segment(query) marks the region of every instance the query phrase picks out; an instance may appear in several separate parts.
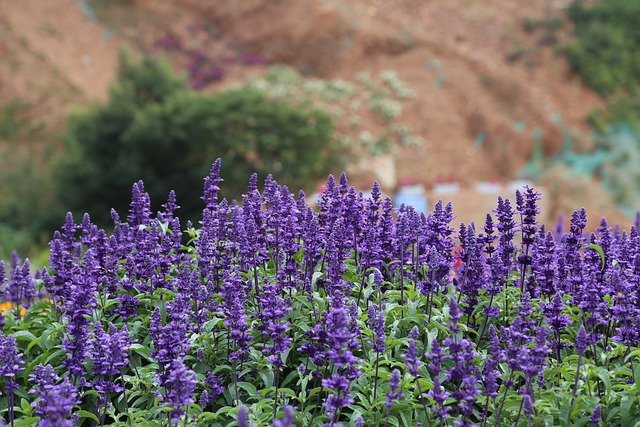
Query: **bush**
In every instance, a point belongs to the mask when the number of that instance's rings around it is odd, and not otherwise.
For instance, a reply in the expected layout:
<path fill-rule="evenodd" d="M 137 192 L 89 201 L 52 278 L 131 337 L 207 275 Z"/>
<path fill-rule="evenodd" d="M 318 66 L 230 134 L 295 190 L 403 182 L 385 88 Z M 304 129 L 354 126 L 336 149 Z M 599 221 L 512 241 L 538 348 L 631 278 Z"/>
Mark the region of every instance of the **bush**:
<path fill-rule="evenodd" d="M 213 160 L 221 156 L 231 168 L 222 190 L 224 196 L 237 197 L 246 186 L 246 177 L 255 171 L 263 176 L 270 172 L 282 183 L 308 188 L 336 162 L 333 140 L 333 124 L 328 115 L 320 111 L 295 108 L 283 102 L 273 102 L 258 92 L 244 88 L 212 95 L 203 95 L 190 90 L 183 79 L 174 75 L 167 65 L 149 57 L 136 65 L 123 57 L 118 83 L 114 84 L 108 103 L 72 115 L 67 136 L 67 151 L 56 167 L 56 179 L 62 203 L 74 212 L 87 211 L 101 225 L 108 223 L 110 209 L 115 208 L 119 212 L 126 211 L 128 203 L 124 195 L 128 194 L 132 182 L 143 180 L 148 183 L 146 189 L 154 200 L 164 200 L 171 189 L 177 193 L 183 218 L 194 219 L 202 206 L 197 193 Z"/>
<path fill-rule="evenodd" d="M 575 0 L 569 9 L 569 18 L 575 26 L 576 41 L 567 47 L 567 53 L 569 61 L 574 70 L 579 73 L 592 88 L 602 95 L 609 95 L 621 90 L 628 90 L 640 84 L 640 15 L 640 3 L 635 0 L 605 0 L 591 7 L 586 7 L 583 0 Z"/>

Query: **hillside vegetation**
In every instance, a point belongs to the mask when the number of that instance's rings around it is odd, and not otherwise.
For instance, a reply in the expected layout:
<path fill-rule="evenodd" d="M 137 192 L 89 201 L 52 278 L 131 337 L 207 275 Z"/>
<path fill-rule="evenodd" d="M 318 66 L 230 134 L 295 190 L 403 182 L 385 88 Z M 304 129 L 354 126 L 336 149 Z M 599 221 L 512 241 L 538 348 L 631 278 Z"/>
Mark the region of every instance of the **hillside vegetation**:
<path fill-rule="evenodd" d="M 338 142 L 353 183 L 365 190 L 377 178 L 385 192 L 392 193 L 399 178 L 409 177 L 429 187 L 437 182 L 456 181 L 471 188 L 477 181 L 505 181 L 526 176 L 549 188 L 545 213 L 550 221 L 585 204 L 597 218 L 605 214 L 614 222 L 623 220 L 613 199 L 631 209 L 636 202 L 634 118 L 639 104 L 633 74 L 636 6 L 633 1 L 607 0 L 596 4 L 576 2 L 561 8 L 545 0 L 487 2 L 460 0 L 430 2 L 369 0 L 254 3 L 248 0 L 213 6 L 194 0 L 145 1 L 59 0 L 50 3 L 28 0 L 20 3 L 4 2 L 0 5 L 0 146 L 2 165 L 0 172 L 0 255 L 6 257 L 13 247 L 23 252 L 35 243 L 42 248 L 68 209 L 89 210 L 107 220 L 108 207 L 127 210 L 122 198 L 132 183 L 143 177 L 154 200 L 164 200 L 168 189 L 159 176 L 170 178 L 186 211 L 195 211 L 199 203 L 196 194 L 181 194 L 203 171 L 188 159 L 236 153 L 252 171 L 276 174 L 281 182 L 312 190 L 320 174 L 341 171 L 340 162 L 331 161 L 312 170 L 295 147 L 302 138 Z M 170 62 L 176 75 L 166 81 L 181 81 L 177 97 L 133 107 L 122 77 L 116 82 L 120 48 L 137 58 L 158 57 Z M 290 145 L 289 158 L 265 161 L 265 153 L 281 152 L 286 137 L 272 126 L 244 126 L 265 113 L 273 123 L 305 123 Z M 232 105 L 246 106 L 233 129 L 226 125 L 229 117 L 208 115 L 205 110 L 226 108 Z M 216 133 L 224 154 L 210 153 L 197 135 Z M 282 114 L 269 115 L 272 105 L 260 107 L 262 99 L 280 105 Z M 249 148 L 256 134 L 265 136 L 262 149 Z M 610 136 L 622 134 L 631 142 L 623 146 Z M 168 162 L 182 155 L 177 143 L 192 157 Z M 105 153 L 96 148 L 100 142 L 111 145 Z M 238 178 L 250 174 L 238 164 Z M 460 211 L 475 211 L 473 206 L 459 205 Z M 594 127 L 600 131 L 599 139 L 590 137 Z M 135 163 L 120 162 L 115 152 Z M 230 188 L 234 179 L 230 171 L 226 183 Z M 537 167 L 524 169 L 534 158 Z M 598 180 L 610 185 L 600 190 Z"/>

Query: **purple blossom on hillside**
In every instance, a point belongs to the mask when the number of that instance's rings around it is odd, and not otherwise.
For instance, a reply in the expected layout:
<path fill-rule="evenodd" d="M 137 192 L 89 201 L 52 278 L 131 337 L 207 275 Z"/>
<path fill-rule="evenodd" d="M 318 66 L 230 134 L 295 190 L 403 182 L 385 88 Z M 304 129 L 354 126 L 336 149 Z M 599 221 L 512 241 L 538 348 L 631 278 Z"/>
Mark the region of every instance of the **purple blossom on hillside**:
<path fill-rule="evenodd" d="M 337 185 L 333 175 L 329 175 L 317 205 L 319 210 L 318 218 L 321 231 L 324 236 L 328 236 L 334 224 L 342 214 L 342 210 L 343 202 Z"/>
<path fill-rule="evenodd" d="M 480 373 L 478 368 L 474 366 L 473 362 L 476 355 L 472 342 L 466 338 L 459 338 L 460 327 L 458 323 L 460 319 L 460 313 L 457 306 L 455 298 L 451 296 L 449 305 L 450 309 L 450 317 L 447 325 L 452 333 L 452 337 L 448 337 L 443 340 L 443 345 L 448 348 L 448 356 L 445 357 L 453 362 L 453 366 L 449 367 L 445 370 L 445 378 L 453 383 L 456 388 L 452 395 L 458 402 L 458 410 L 463 416 L 464 423 L 469 419 L 473 413 L 473 406 L 475 402 L 476 395 L 480 393 L 476 386 L 477 380 Z M 434 345 L 438 342 L 434 340 Z"/>
<path fill-rule="evenodd" d="M 283 408 L 284 415 L 285 414 L 284 418 L 280 419 L 274 419 L 273 423 L 275 427 L 292 427 L 294 424 L 295 419 L 293 409 L 289 406 L 288 405 Z"/>
<path fill-rule="evenodd" d="M 307 355 L 314 364 L 319 367 L 323 366 L 327 363 L 326 354 L 329 343 L 329 337 L 326 328 L 322 325 L 318 324 L 304 333 L 307 338 L 305 343 L 297 350 Z M 314 375 L 321 375 L 318 371 L 314 371 Z"/>
<path fill-rule="evenodd" d="M 323 405 L 332 423 L 336 422 L 335 421 L 334 417 L 339 410 L 352 404 L 354 401 L 349 389 L 350 384 L 347 378 L 340 374 L 333 373 L 330 378 L 322 380 L 322 386 L 330 389 L 331 393 L 327 398 Z"/>
<path fill-rule="evenodd" d="M 556 291 L 555 279 L 556 273 L 556 266 L 554 256 L 556 249 L 554 237 L 551 232 L 545 233 L 545 229 L 542 225 L 534 240 L 532 248 L 532 273 L 531 277 L 533 282 L 537 284 L 537 290 L 536 295 L 553 295 Z M 532 288 L 529 284 L 527 288 Z"/>
<path fill-rule="evenodd" d="M 500 341 L 495 328 L 493 325 L 490 325 L 489 330 L 489 345 L 488 349 L 489 353 L 492 359 L 499 363 L 503 361 L 505 356 L 503 351 L 500 346 Z"/>
<path fill-rule="evenodd" d="M 210 371 L 206 373 L 206 378 L 204 383 L 207 388 L 201 395 L 199 404 L 202 406 L 206 406 L 216 398 L 224 393 L 225 388 L 223 384 L 223 378 L 220 376 L 216 376 Z"/>
<path fill-rule="evenodd" d="M 460 328 L 458 324 L 460 320 L 461 316 L 457 302 L 454 296 L 451 296 L 449 300 L 449 319 L 447 325 L 452 333 L 455 335 L 460 332 Z"/>
<path fill-rule="evenodd" d="M 386 197 L 383 202 L 382 214 L 379 227 L 380 233 L 380 248 L 383 255 L 383 263 L 388 265 L 393 259 L 392 254 L 394 254 L 396 250 L 396 222 L 394 216 L 394 208 L 392 200 L 388 197 Z M 386 268 L 385 271 L 385 280 L 391 279 L 386 274 Z"/>
<path fill-rule="evenodd" d="M 36 384 L 30 392 L 38 395 L 38 397 L 32 404 L 35 414 L 41 417 L 37 427 L 72 427 L 76 425 L 76 421 L 71 415 L 74 406 L 80 403 L 77 389 L 69 381 L 66 377 L 60 383 L 56 384 L 60 379 L 53 371 L 51 366 L 38 365 L 29 378 Z"/>
<path fill-rule="evenodd" d="M 160 309 L 156 308 L 152 314 L 149 329 L 149 335 L 153 341 L 153 350 L 150 355 L 157 360 L 158 366 L 158 376 L 160 385 L 164 384 L 168 381 L 171 374 L 171 368 L 172 363 L 178 360 L 182 360 L 189 348 L 189 344 L 186 335 L 186 325 L 182 322 L 174 322 L 172 321 L 165 325 L 163 325 Z"/>
<path fill-rule="evenodd" d="M 558 292 L 554 296 L 553 300 L 548 303 L 542 302 L 540 303 L 542 310 L 551 329 L 553 336 L 550 342 L 551 346 L 555 351 L 557 360 L 560 361 L 560 350 L 570 344 L 566 343 L 562 343 L 560 339 L 560 333 L 565 330 L 567 326 L 571 323 L 569 316 L 563 313 L 565 306 L 562 297 L 562 292 Z"/>
<path fill-rule="evenodd" d="M 243 407 L 241 407 L 238 412 L 236 420 L 237 420 L 237 427 L 251 427 L 249 423 L 249 420 L 247 410 Z"/>
<path fill-rule="evenodd" d="M 495 233 L 494 223 L 491 214 L 487 213 L 485 219 L 484 227 L 483 228 L 484 234 L 479 234 L 478 239 L 483 247 L 483 250 L 487 256 L 487 258 L 492 258 L 493 253 L 496 251 L 496 247 L 493 245 L 497 237 L 494 233 Z"/>
<path fill-rule="evenodd" d="M 40 364 L 35 367 L 33 371 L 29 377 L 29 380 L 35 383 L 35 388 L 29 392 L 35 392 L 39 389 L 43 389 L 52 387 L 60 378 L 55 374 L 53 367 L 50 365 L 44 365 Z"/>
<path fill-rule="evenodd" d="M 2 286 L 2 280 L 0 280 L 0 297 L 12 303 L 13 307 L 29 307 L 33 302 L 37 293 L 34 279 L 30 271 L 30 263 L 29 259 L 25 259 L 23 264 L 14 250 L 11 257 L 10 267 L 8 273 L 9 279 L 4 288 Z M 0 279 L 5 279 L 1 275 Z"/>
<path fill-rule="evenodd" d="M 574 238 L 579 239 L 581 236 L 583 231 L 586 226 L 587 222 L 587 216 L 585 208 L 580 208 L 582 209 L 577 210 L 572 213 L 572 217 L 570 223 L 570 232 Z"/>
<path fill-rule="evenodd" d="M 338 307 L 331 310 L 327 316 L 326 322 L 327 334 L 330 340 L 330 347 L 327 353 L 327 357 L 336 368 L 344 367 L 349 373 L 350 379 L 355 379 L 361 373 L 356 369 L 361 360 L 355 357 L 348 345 L 354 336 L 349 327 L 349 318 L 347 310 L 342 307 Z"/>
<path fill-rule="evenodd" d="M 220 176 L 221 161 L 219 157 L 212 165 L 209 175 L 204 179 L 204 193 L 202 197 L 207 210 L 214 210 L 217 205 L 218 201 L 218 193 L 220 190 L 219 184 L 224 180 Z"/>
<path fill-rule="evenodd" d="M 89 249 L 84 255 L 78 274 L 74 276 L 69 288 L 70 296 L 63 307 L 67 310 L 65 316 L 67 320 L 66 328 L 67 332 L 66 336 L 62 339 L 63 349 L 68 357 L 61 364 L 68 369 L 70 376 L 75 380 L 85 375 L 85 358 L 90 355 L 91 347 L 90 335 L 88 328 L 89 322 L 88 318 L 96 304 L 95 296 L 97 285 L 94 275 L 97 266 L 93 251 Z"/>
<path fill-rule="evenodd" d="M 242 278 L 231 271 L 227 271 L 224 276 L 224 283 L 221 292 L 225 299 L 223 303 L 223 310 L 225 318 L 224 324 L 229 328 L 229 340 L 233 343 L 229 356 L 230 360 L 241 362 L 248 358 L 247 349 L 249 344 L 253 339 L 249 333 L 249 326 L 247 322 L 248 317 L 245 311 L 246 290 Z"/>
<path fill-rule="evenodd" d="M 441 255 L 450 266 L 453 260 L 451 252 L 453 247 L 453 240 L 451 236 L 455 230 L 450 224 L 454 218 L 453 213 L 453 208 L 450 202 L 444 206 L 441 199 L 436 204 L 433 212 L 428 215 L 426 222 L 426 245 L 435 247 L 436 251 Z"/>
<path fill-rule="evenodd" d="M 445 401 L 451 394 L 443 388 L 441 384 L 439 377 L 435 375 L 433 382 L 433 388 L 428 392 L 427 392 L 426 396 L 434 400 L 435 405 L 430 408 L 432 411 L 440 421 L 446 421 L 449 417 L 449 412 L 452 408 L 449 406 L 445 406 Z"/>
<path fill-rule="evenodd" d="M 419 372 L 419 367 L 421 366 L 421 362 L 419 358 L 417 349 L 416 344 L 416 340 L 419 334 L 417 326 L 414 326 L 410 332 L 409 337 L 409 342 L 407 352 L 401 356 L 405 359 L 405 368 L 409 373 L 415 377 L 417 377 Z"/>
<path fill-rule="evenodd" d="M 513 218 L 514 213 L 509 200 L 498 197 L 498 206 L 495 212 L 498 219 L 498 223 L 496 227 L 499 231 L 498 246 L 497 252 L 501 258 L 506 272 L 511 268 L 513 255 L 516 250 L 513 240 L 516 232 L 516 224 Z"/>
<path fill-rule="evenodd" d="M 398 369 L 394 369 L 391 374 L 389 384 L 390 391 L 386 393 L 387 401 L 385 404 L 387 408 L 393 407 L 393 401 L 401 398 L 406 396 L 400 390 L 400 372 Z"/>
<path fill-rule="evenodd" d="M 362 216 L 363 240 L 361 243 L 361 260 L 360 269 L 363 273 L 372 267 L 377 269 L 381 268 L 382 264 L 383 254 L 381 253 L 379 223 L 381 219 L 381 191 L 378 182 L 374 181 L 370 198 L 364 202 L 364 212 Z"/>
<path fill-rule="evenodd" d="M 575 348 L 579 356 L 583 356 L 588 344 L 588 340 L 587 333 L 584 327 L 584 325 L 581 325 L 578 332 L 576 339 Z"/>
<path fill-rule="evenodd" d="M 537 202 L 540 200 L 540 193 L 534 191 L 531 187 L 527 186 L 524 195 L 518 190 L 516 190 L 517 209 L 522 218 L 521 221 L 522 243 L 524 245 L 528 245 L 532 244 L 537 231 L 537 216 L 540 212 Z M 519 261 L 527 266 L 525 259 Z"/>
<path fill-rule="evenodd" d="M 526 393 L 522 394 L 523 403 L 523 407 L 525 415 L 530 416 L 534 413 L 533 400 L 531 393 Z"/>
<path fill-rule="evenodd" d="M 149 195 L 144 190 L 144 182 L 139 181 L 133 184 L 132 191 L 132 200 L 130 204 L 130 209 L 128 219 L 129 224 L 135 229 L 140 227 L 149 225 L 151 220 L 151 204 Z"/>
<path fill-rule="evenodd" d="M 462 249 L 461 267 L 458 276 L 460 277 L 458 289 L 465 298 L 463 302 L 463 312 L 470 317 L 477 305 L 480 290 L 486 288 L 486 284 L 487 280 L 484 269 L 484 263 L 482 245 L 476 236 L 475 231 L 475 227 L 472 222 L 467 228 L 463 223 L 460 227 L 460 238 Z"/>
<path fill-rule="evenodd" d="M 185 414 L 184 406 L 188 405 L 194 402 L 193 395 L 197 382 L 195 377 L 195 373 L 187 368 L 181 358 L 171 362 L 166 379 L 161 385 L 165 390 L 163 394 L 163 406 L 169 406 L 173 408 L 170 413 L 171 421 L 177 423 L 179 422 L 181 416 Z"/>
<path fill-rule="evenodd" d="M 122 373 L 122 369 L 129 364 L 128 356 L 126 352 L 131 344 L 128 330 L 125 324 L 119 332 L 113 324 L 109 324 L 109 332 L 105 332 L 101 322 L 95 322 L 94 335 L 91 354 L 92 366 L 92 373 L 99 378 L 93 384 L 94 388 L 101 394 L 122 391 L 122 387 L 114 382 L 114 378 Z"/>
<path fill-rule="evenodd" d="M 499 386 L 497 380 L 501 377 L 500 372 L 498 368 L 498 364 L 494 359 L 490 359 L 486 361 L 483 373 L 484 395 L 488 397 L 494 398 L 498 396 Z"/>
<path fill-rule="evenodd" d="M 429 360 L 428 367 L 433 371 L 435 376 L 438 376 L 442 370 L 442 361 L 446 359 L 442 352 L 438 339 L 433 339 L 431 348 L 431 352 L 426 352 L 425 357 Z"/>
<path fill-rule="evenodd" d="M 385 326 L 384 305 L 380 307 L 374 304 L 370 304 L 368 311 L 368 323 L 372 333 L 371 345 L 374 351 L 381 353 L 385 351 L 386 347 Z"/>
<path fill-rule="evenodd" d="M 594 409 L 590 417 L 590 421 L 593 427 L 600 425 L 600 422 L 602 418 L 602 407 L 601 405 L 597 405 Z"/>
<path fill-rule="evenodd" d="M 606 301 L 604 298 L 605 294 L 603 284 L 598 277 L 598 273 L 586 270 L 581 276 L 581 282 L 573 294 L 572 302 L 584 312 L 589 315 L 585 319 L 585 324 L 591 331 L 595 330 L 596 326 L 600 324 L 606 324 L 609 315 Z M 591 339 L 599 339 L 598 334 L 594 334 Z"/>
<path fill-rule="evenodd" d="M 547 364 L 547 355 L 549 351 L 549 347 L 546 345 L 547 341 L 548 330 L 544 325 L 537 328 L 535 339 L 535 344 L 529 348 L 527 360 L 527 363 L 523 365 L 522 369 L 530 384 L 542 371 Z"/>
<path fill-rule="evenodd" d="M 7 394 L 11 394 L 16 391 L 19 387 L 16 382 L 15 378 L 19 371 L 23 369 L 22 353 L 18 353 L 18 350 L 15 337 L 11 334 L 5 337 L 4 334 L 0 333 L 0 377 L 5 377 L 5 391 Z"/>
<path fill-rule="evenodd" d="M 358 304 L 353 299 L 349 301 L 348 309 L 349 317 L 349 329 L 352 335 L 351 339 L 348 343 L 348 347 L 354 351 L 358 350 L 362 348 L 361 339 L 360 341 L 361 332 L 361 328 L 358 322 L 359 316 Z"/>
<path fill-rule="evenodd" d="M 611 311 L 617 324 L 616 333 L 611 339 L 623 342 L 629 345 L 637 343 L 640 336 L 640 332 L 637 327 L 640 310 L 637 306 L 637 292 L 634 292 L 635 285 L 628 280 L 616 269 L 611 273 L 611 284 L 613 293 L 614 305 Z"/>
<path fill-rule="evenodd" d="M 266 355 L 267 361 L 277 368 L 284 366 L 280 355 L 287 351 L 293 339 L 287 333 L 289 326 L 289 322 L 284 321 L 285 316 L 291 309 L 289 305 L 290 302 L 279 295 L 279 288 L 276 284 L 268 282 L 261 290 L 261 294 L 257 296 L 261 306 L 261 310 L 254 315 L 262 322 L 258 329 L 262 335 L 271 339 L 272 345 L 264 348 L 263 353 Z"/>

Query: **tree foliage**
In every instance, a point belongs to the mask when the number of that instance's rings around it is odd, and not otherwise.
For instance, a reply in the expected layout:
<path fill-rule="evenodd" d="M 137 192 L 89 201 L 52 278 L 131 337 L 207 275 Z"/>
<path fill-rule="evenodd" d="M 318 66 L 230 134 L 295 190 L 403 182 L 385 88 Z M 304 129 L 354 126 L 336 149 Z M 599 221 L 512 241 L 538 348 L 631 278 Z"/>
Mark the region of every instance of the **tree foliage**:
<path fill-rule="evenodd" d="M 633 0 L 604 0 L 592 6 L 587 7 L 584 0 L 575 0 L 569 10 L 569 17 L 575 27 L 576 41 L 567 47 L 568 58 L 573 68 L 584 78 L 588 85 L 602 95 L 609 95 L 619 91 L 626 91 L 640 84 L 640 2 Z"/>
<path fill-rule="evenodd" d="M 170 190 L 174 190 L 182 207 L 182 217 L 194 219 L 202 206 L 199 196 L 203 179 L 215 158 L 223 158 L 226 166 L 222 196 L 237 197 L 246 186 L 246 178 L 253 170 L 264 178 L 270 172 L 281 183 L 307 188 L 338 164 L 333 137 L 333 123 L 327 114 L 318 110 L 304 110 L 282 102 L 273 102 L 258 92 L 243 88 L 207 95 L 191 91 L 183 79 L 174 75 L 168 65 L 149 57 L 136 64 L 123 57 L 117 83 L 112 87 L 108 102 L 74 114 L 70 117 L 66 152 L 56 168 L 56 179 L 62 204 L 74 212 L 88 211 L 98 223 L 105 224 L 110 220 L 106 214 L 113 207 L 121 214 L 127 211 L 129 193 L 133 182 L 143 180 L 152 200 L 164 200 Z"/>

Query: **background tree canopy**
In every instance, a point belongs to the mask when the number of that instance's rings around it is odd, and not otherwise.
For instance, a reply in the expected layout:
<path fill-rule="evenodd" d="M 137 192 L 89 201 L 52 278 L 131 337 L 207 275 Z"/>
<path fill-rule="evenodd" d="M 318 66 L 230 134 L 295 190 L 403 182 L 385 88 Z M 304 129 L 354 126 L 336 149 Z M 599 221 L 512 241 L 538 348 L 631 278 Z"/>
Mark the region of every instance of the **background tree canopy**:
<path fill-rule="evenodd" d="M 262 180 L 270 172 L 278 182 L 296 188 L 310 188 L 317 179 L 326 177 L 331 168 L 339 167 L 331 118 L 322 111 L 272 101 L 256 91 L 242 88 L 209 95 L 190 91 L 183 79 L 174 75 L 168 65 L 150 57 L 135 64 L 123 57 L 118 82 L 112 87 L 109 102 L 72 115 L 66 140 L 66 154 L 56 165 L 55 173 L 61 205 L 77 214 L 87 211 L 97 223 L 108 225 L 110 208 L 114 208 L 122 215 L 127 213 L 132 183 L 142 179 L 156 209 L 165 201 L 170 190 L 176 190 L 181 218 L 196 219 L 202 207 L 201 195 L 203 179 L 215 158 L 222 157 L 225 180 L 222 187 L 222 196 L 236 198 L 246 189 L 248 176 L 255 171 Z"/>
<path fill-rule="evenodd" d="M 606 0 L 587 7 L 584 0 L 575 0 L 568 11 L 568 18 L 573 22 L 576 41 L 567 48 L 568 59 L 573 67 L 595 91 L 602 95 L 608 95 L 621 91 L 631 90 L 640 84 L 640 42 L 640 2 L 633 0 Z"/>

